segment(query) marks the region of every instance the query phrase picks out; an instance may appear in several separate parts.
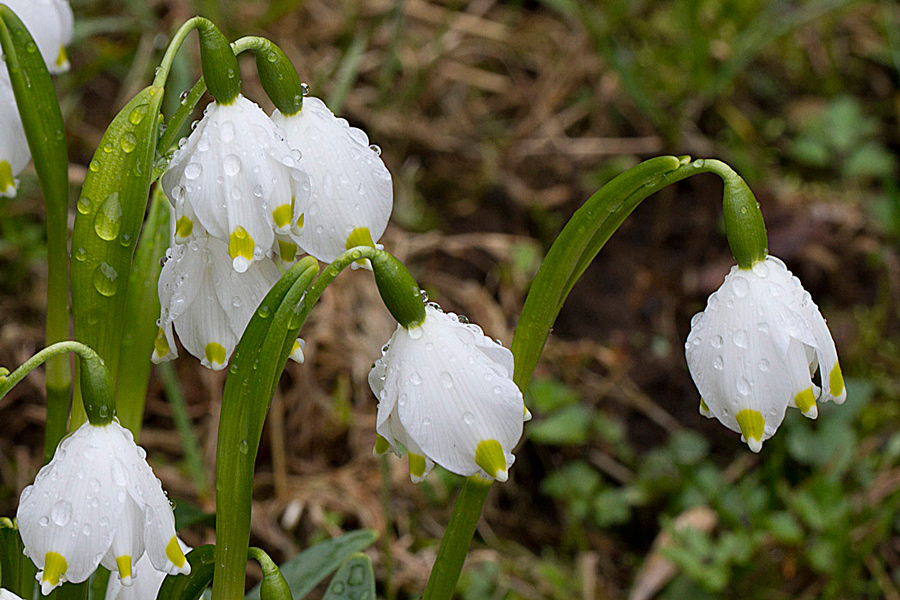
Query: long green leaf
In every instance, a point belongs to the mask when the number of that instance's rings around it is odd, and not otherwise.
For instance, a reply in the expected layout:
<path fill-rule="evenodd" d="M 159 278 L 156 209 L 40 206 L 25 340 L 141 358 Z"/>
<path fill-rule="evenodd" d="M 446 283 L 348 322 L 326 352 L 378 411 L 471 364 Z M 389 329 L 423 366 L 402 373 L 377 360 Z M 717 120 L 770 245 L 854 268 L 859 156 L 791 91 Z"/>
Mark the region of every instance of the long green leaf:
<path fill-rule="evenodd" d="M 252 483 L 258 446 L 263 425 L 274 390 L 300 326 L 296 314 L 297 304 L 319 271 L 317 261 L 309 256 L 296 264 L 276 284 L 259 305 L 234 351 L 223 395 L 217 445 L 216 476 L 217 534 L 216 570 L 213 595 L 223 598 L 235 598 L 244 593 L 246 555 L 249 543 Z"/>
<path fill-rule="evenodd" d="M 125 303 L 118 378 L 117 411 L 120 423 L 134 434 L 136 442 L 139 437 L 150 370 L 150 359 L 157 330 L 154 317 L 161 313 L 157 285 L 161 269 L 160 261 L 169 243 L 169 203 L 159 186 L 154 192 L 147 220 L 141 233 L 129 279 Z"/>
<path fill-rule="evenodd" d="M 75 339 L 95 349 L 106 363 L 111 373 L 117 374 L 127 291 L 134 247 L 144 219 L 157 143 L 163 88 L 151 86 L 144 89 L 121 110 L 107 130 L 90 164 L 78 204 L 73 237 L 72 288 L 74 330 Z M 86 420 L 79 396 L 73 405 L 70 429 L 78 426 Z"/>
<path fill-rule="evenodd" d="M 215 546 L 211 545 L 204 545 L 194 549 L 186 555 L 191 567 L 191 575 L 167 575 L 157 595 L 159 600 L 198 600 L 209 585 L 213 577 Z"/>
<path fill-rule="evenodd" d="M 375 600 L 375 578 L 371 559 L 367 555 L 359 553 L 349 558 L 341 567 L 332 580 L 322 600 L 357 600 L 366 599 Z"/>
<path fill-rule="evenodd" d="M 327 540 L 309 548 L 283 564 L 279 568 L 289 585 L 294 599 L 300 600 L 350 557 L 371 545 L 379 535 L 372 530 L 358 530 L 333 539 Z M 246 600 L 260 600 L 260 587 L 256 586 L 246 596 Z M 374 600 L 374 594 L 370 597 Z"/>
<path fill-rule="evenodd" d="M 18 107 L 44 199 L 47 223 L 48 287 L 46 345 L 69 338 L 67 224 L 68 202 L 68 162 L 63 120 L 55 89 L 43 59 L 31 36 L 19 18 L 6 5 L 0 5 L 0 42 Z M 45 433 L 45 459 L 49 460 L 66 429 L 71 382 L 70 365 L 68 357 L 60 356 L 48 361 L 46 369 L 46 382 L 48 401 L 47 427 Z"/>

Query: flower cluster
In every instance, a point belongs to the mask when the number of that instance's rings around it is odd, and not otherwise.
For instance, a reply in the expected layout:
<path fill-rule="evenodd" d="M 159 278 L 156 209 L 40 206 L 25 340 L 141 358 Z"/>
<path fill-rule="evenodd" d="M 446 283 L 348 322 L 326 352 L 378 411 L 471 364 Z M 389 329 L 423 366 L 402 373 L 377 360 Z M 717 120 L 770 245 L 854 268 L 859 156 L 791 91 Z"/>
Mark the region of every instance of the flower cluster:
<path fill-rule="evenodd" d="M 512 380 L 513 356 L 510 351 L 484 335 L 478 326 L 467 322 L 452 313 L 445 313 L 435 304 L 427 304 L 425 321 L 412 328 L 398 327 L 369 374 L 369 384 L 378 401 L 375 454 L 383 454 L 390 449 L 399 456 L 405 450 L 409 455 L 409 467 L 412 481 L 421 481 L 438 464 L 455 473 L 467 476 L 477 474 L 504 482 L 515 459 L 512 452 L 522 435 L 524 421 L 530 418 L 521 393 Z"/>
<path fill-rule="evenodd" d="M 14 11 L 31 33 L 49 71 L 55 74 L 62 73 L 70 69 L 65 47 L 72 39 L 74 18 L 68 0 L 4 0 L 5 4 Z M 16 104 L 7 68 L 5 64 L 0 64 L 0 130 L 3 134 L 0 138 L 0 197 L 15 197 L 18 184 L 16 178 L 30 161 L 30 152 Z"/>
<path fill-rule="evenodd" d="M 321 100 L 309 96 L 298 113 L 287 117 L 276 111 L 271 119 L 253 102 L 240 95 L 231 104 L 210 103 L 189 137 L 180 141 L 161 183 L 173 206 L 173 241 L 159 281 L 161 314 L 153 358 L 156 362 L 177 357 L 173 327 L 187 350 L 211 369 L 223 369 L 260 301 L 280 276 L 279 266 L 293 264 L 303 252 L 330 263 L 345 250 L 351 233 L 376 242 L 386 228 L 393 202 L 391 178 L 376 147 L 370 147 L 366 134 L 334 116 Z M 298 340 L 291 357 L 302 360 L 302 340 Z"/>
<path fill-rule="evenodd" d="M 190 574 L 191 568 L 176 538 L 173 512 L 159 481 L 147 463 L 145 450 L 136 445 L 130 432 L 114 420 L 104 425 L 84 424 L 60 443 L 53 458 L 38 474 L 33 485 L 26 487 L 20 495 L 17 520 L 26 553 L 38 567 L 42 593 L 46 595 L 62 582 L 83 582 L 101 565 L 117 573 L 122 586 L 131 586 L 136 562 L 146 554 L 154 569 L 169 574 Z"/>
<path fill-rule="evenodd" d="M 700 410 L 705 416 L 715 417 L 729 429 L 738 432 L 753 451 L 758 453 L 764 441 L 773 435 L 782 421 L 787 407 L 796 407 L 808 418 L 817 418 L 817 403 L 832 400 L 839 404 L 845 400 L 846 392 L 834 343 L 825 321 L 808 293 L 779 259 L 769 256 L 746 269 L 733 267 L 720 288 L 710 296 L 706 309 L 693 317 L 685 349 L 690 372 L 701 395 Z"/>

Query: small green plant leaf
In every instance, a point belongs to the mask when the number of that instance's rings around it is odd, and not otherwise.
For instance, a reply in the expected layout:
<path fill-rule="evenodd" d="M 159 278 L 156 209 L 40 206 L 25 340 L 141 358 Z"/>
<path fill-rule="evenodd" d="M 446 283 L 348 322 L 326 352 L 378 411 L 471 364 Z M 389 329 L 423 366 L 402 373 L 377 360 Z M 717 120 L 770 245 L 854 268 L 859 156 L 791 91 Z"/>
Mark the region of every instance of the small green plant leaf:
<path fill-rule="evenodd" d="M 194 549 L 186 555 L 191 567 L 191 575 L 167 575 L 157 595 L 158 599 L 173 600 L 198 600 L 213 579 L 215 545 L 204 545 Z"/>
<path fill-rule="evenodd" d="M 105 361 L 111 373 L 117 374 L 127 292 L 135 244 L 143 222 L 149 194 L 151 173 L 158 138 L 159 112 L 163 94 L 163 88 L 151 86 L 138 93 L 117 115 L 107 130 L 90 164 L 77 206 L 72 245 L 72 296 L 75 339 L 93 348 Z M 80 398 L 73 402 L 71 427 L 76 427 L 84 421 Z"/>
<path fill-rule="evenodd" d="M 369 530 L 358 530 L 333 539 L 327 540 L 309 548 L 279 567 L 290 587 L 294 598 L 298 600 L 304 597 L 331 573 L 335 571 L 349 557 L 371 545 L 379 537 L 376 532 Z M 259 585 L 246 595 L 246 600 L 259 600 Z M 336 582 L 340 573 L 334 577 Z M 374 591 L 370 598 L 374 599 Z M 347 562 L 346 564 L 359 564 Z M 347 596 L 336 596 L 340 598 Z"/>
<path fill-rule="evenodd" d="M 371 559 L 364 554 L 359 553 L 350 557 L 341 567 L 335 575 L 331 582 L 323 600 L 375 600 L 375 579 Z"/>

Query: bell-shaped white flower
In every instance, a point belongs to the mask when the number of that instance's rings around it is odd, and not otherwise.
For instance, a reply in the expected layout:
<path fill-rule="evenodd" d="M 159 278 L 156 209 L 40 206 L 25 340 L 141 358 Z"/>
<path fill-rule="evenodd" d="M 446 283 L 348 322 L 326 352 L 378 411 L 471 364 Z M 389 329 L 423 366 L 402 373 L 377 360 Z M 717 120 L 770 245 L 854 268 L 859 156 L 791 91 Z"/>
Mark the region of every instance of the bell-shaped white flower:
<path fill-rule="evenodd" d="M 23 600 L 19 596 L 5 589 L 0 589 L 0 600 Z"/>
<path fill-rule="evenodd" d="M 749 269 L 733 267 L 720 288 L 710 296 L 706 309 L 693 317 L 689 336 L 685 345 L 687 362 L 694 381 L 701 395 L 700 411 L 706 416 L 715 417 L 727 427 L 742 434 L 742 438 L 754 452 L 759 452 L 764 441 L 773 435 L 783 419 L 787 406 L 797 407 L 809 418 L 817 417 L 817 401 L 833 400 L 839 404 L 845 400 L 846 392 L 834 343 L 824 319 L 806 291 L 779 259 L 769 256 Z M 812 381 L 817 372 L 821 387 Z"/>
<path fill-rule="evenodd" d="M 166 576 L 165 572 L 154 568 L 146 553 L 134 564 L 133 583 L 128 586 L 123 585 L 119 579 L 111 578 L 108 583 L 105 600 L 151 600 L 156 599 L 160 588 Z M 182 551 L 186 554 L 192 549 L 180 539 L 175 537 Z"/>
<path fill-rule="evenodd" d="M 527 416 L 522 395 L 512 380 L 513 357 L 511 352 L 485 336 L 478 326 L 461 321 L 455 314 L 442 312 L 437 305 L 429 304 L 426 308 L 426 318 L 420 326 L 407 329 L 399 325 L 369 375 L 369 385 L 378 399 L 376 454 L 385 453 L 389 448 L 399 455 L 404 447 L 409 454 L 410 473 L 414 482 L 422 480 L 436 463 L 453 472 L 467 476 L 477 473 L 504 482 L 514 459 L 512 451 L 522 435 L 523 423 Z"/>
<path fill-rule="evenodd" d="M 176 358 L 177 354 L 173 332 L 173 325 L 186 349 L 207 367 L 215 370 L 224 369 L 234 348 L 259 304 L 280 276 L 278 269 L 270 259 L 266 258 L 253 263 L 243 272 L 235 272 L 225 242 L 204 234 L 184 244 L 177 244 L 167 251 L 167 258 L 159 278 L 158 289 L 161 307 L 161 315 L 152 358 L 154 362 Z"/>
<path fill-rule="evenodd" d="M 72 41 L 74 20 L 72 10 L 67 0 L 4 0 L 5 4 L 14 11 L 28 29 L 47 66 L 50 73 L 56 74 L 68 71 L 70 66 L 65 47 Z"/>
<path fill-rule="evenodd" d="M 26 553 L 39 568 L 37 577 L 44 595 L 65 581 L 78 582 L 86 580 L 100 564 L 116 572 L 124 585 L 130 585 L 134 564 L 146 551 L 154 568 L 171 574 L 190 573 L 190 566 L 176 540 L 173 512 L 165 493 L 146 461 L 146 453 L 136 445 L 130 432 L 114 421 L 98 427 L 87 422 L 61 442 L 52 460 L 40 470 L 33 484 L 22 491 L 17 512 L 17 520 Z"/>
<path fill-rule="evenodd" d="M 27 165 L 30 160 L 30 151 L 17 107 L 13 91 L 6 68 L 2 67 L 0 71 L 0 133 L 0 189 L 0 196 L 7 197 L 16 197 L 18 182 L 16 178 Z"/>
<path fill-rule="evenodd" d="M 252 262 L 264 259 L 273 244 L 276 232 L 288 234 L 303 212 L 309 193 L 309 179 L 299 163 L 297 153 L 290 148 L 273 122 L 255 103 L 239 95 L 231 105 L 211 103 L 189 137 L 182 141 L 162 179 L 163 189 L 175 206 L 176 241 L 183 241 L 191 237 L 198 221 L 204 231 L 225 242 L 235 270 L 243 273 Z"/>
<path fill-rule="evenodd" d="M 293 237 L 304 251 L 322 261 L 333 262 L 346 248 L 347 238 L 355 229 L 367 228 L 373 242 L 377 242 L 385 230 L 392 210 L 393 198 L 391 176 L 380 156 L 380 150 L 370 146 L 366 134 L 358 128 L 350 127 L 346 120 L 336 117 L 319 98 L 306 97 L 300 112 L 286 117 L 276 110 L 271 119 L 285 131 L 288 143 L 301 152 L 303 164 L 311 180 L 311 193 L 302 224 Z"/>

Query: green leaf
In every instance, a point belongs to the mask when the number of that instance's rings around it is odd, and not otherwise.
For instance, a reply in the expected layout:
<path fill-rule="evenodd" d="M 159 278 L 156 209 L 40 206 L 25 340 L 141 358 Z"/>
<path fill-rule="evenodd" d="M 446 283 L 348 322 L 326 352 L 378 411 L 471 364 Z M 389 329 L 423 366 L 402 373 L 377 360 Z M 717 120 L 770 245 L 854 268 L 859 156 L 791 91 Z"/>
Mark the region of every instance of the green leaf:
<path fill-rule="evenodd" d="M 276 283 L 259 305 L 235 349 L 224 388 L 217 442 L 216 478 L 217 546 L 216 596 L 231 597 L 244 590 L 246 554 L 248 549 L 251 506 L 251 494 L 255 463 L 262 428 L 273 394 L 301 324 L 296 311 L 303 295 L 318 273 L 318 262 L 308 256 L 296 264 Z"/>
<path fill-rule="evenodd" d="M 159 186 L 154 192 L 148 217 L 140 237 L 130 274 L 125 303 L 118 378 L 117 411 L 120 423 L 131 431 L 138 441 L 150 371 L 150 359 L 157 330 L 154 316 L 159 314 L 158 280 L 162 268 L 160 261 L 164 255 L 169 242 L 169 203 Z"/>
<path fill-rule="evenodd" d="M 134 248 L 144 219 L 157 140 L 163 88 L 151 86 L 141 91 L 117 115 L 107 130 L 90 164 L 77 206 L 72 245 L 72 296 L 75 339 L 93 348 L 104 360 L 111 373 L 117 373 L 128 285 Z M 73 404 L 71 428 L 78 427 L 85 419 L 79 396 Z"/>
<path fill-rule="evenodd" d="M 369 530 L 358 530 L 333 539 L 327 540 L 309 548 L 279 567 L 290 587 L 295 600 L 300 600 L 352 555 L 370 546 L 379 537 L 376 532 Z M 260 600 L 258 585 L 246 595 L 246 600 Z M 339 580 L 336 574 L 335 581 Z M 370 597 L 374 600 L 374 594 Z"/>
<path fill-rule="evenodd" d="M 158 593 L 157 598 L 167 600 L 198 600 L 209 585 L 212 580 L 214 569 L 214 545 L 204 545 L 196 548 L 187 554 L 187 558 L 191 566 L 191 575 L 167 575 Z"/>
<path fill-rule="evenodd" d="M 0 519 L 0 577 L 0 584 L 4 588 L 15 593 L 23 598 L 31 598 L 33 594 L 35 585 L 35 577 L 37 570 L 32 561 L 23 554 L 24 546 L 15 523 L 11 519 L 4 517 Z"/>
<path fill-rule="evenodd" d="M 0 6 L 0 43 L 44 199 L 47 227 L 48 281 L 47 323 L 45 340 L 47 346 L 69 338 L 68 289 L 68 162 L 63 120 L 55 89 L 43 59 L 31 36 L 19 18 L 6 6 Z M 63 355 L 52 359 L 47 363 L 46 378 L 48 413 L 45 437 L 45 458 L 49 460 L 57 444 L 65 433 L 71 382 L 69 359 Z"/>
<path fill-rule="evenodd" d="M 350 557 L 341 567 L 332 580 L 327 591 L 322 600 L 375 600 L 375 580 L 371 558 L 361 553 Z"/>
<path fill-rule="evenodd" d="M 526 394 L 526 404 L 541 413 L 546 412 L 576 403 L 579 401 L 578 395 L 568 386 L 560 382 L 550 379 L 541 379 L 531 383 Z"/>

